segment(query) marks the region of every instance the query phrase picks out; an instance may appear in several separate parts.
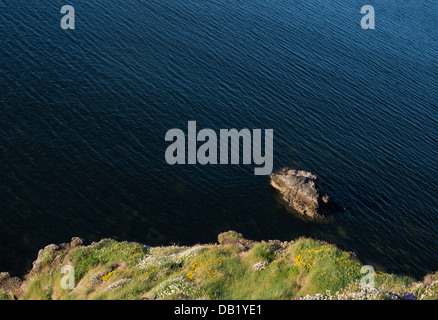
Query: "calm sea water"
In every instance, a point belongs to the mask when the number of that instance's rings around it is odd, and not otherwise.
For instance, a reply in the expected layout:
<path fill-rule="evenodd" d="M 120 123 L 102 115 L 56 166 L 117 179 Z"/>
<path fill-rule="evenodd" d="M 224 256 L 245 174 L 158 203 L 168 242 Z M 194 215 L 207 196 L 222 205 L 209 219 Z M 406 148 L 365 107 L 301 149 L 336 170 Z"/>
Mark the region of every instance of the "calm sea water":
<path fill-rule="evenodd" d="M 357 253 L 362 261 L 388 271 L 420 277 L 438 268 L 438 163 L 438 1 L 399 0 L 376 4 L 376 29 L 364 31 L 360 26 L 360 8 L 367 3 L 358 1 L 215 0 L 61 1 L 2 0 L 0 5 L 0 270 L 20 274 L 29 269 L 39 249 L 47 244 L 65 242 L 76 235 L 89 242 L 108 237 L 157 245 L 174 243 L 187 244 L 214 242 L 218 233 L 233 229 L 252 239 L 274 239 L 287 240 L 307 236 L 325 240 Z M 254 176 L 252 165 L 209 166 L 169 166 L 165 161 L 165 133 L 172 128 L 186 129 L 188 120 L 196 120 L 199 128 L 274 129 L 274 170 L 285 166 L 312 171 L 321 177 L 331 192 L 348 209 L 328 224 L 311 224 L 300 221 L 279 206 L 267 176 Z M 65 31 L 60 28 L 60 8 L 67 3 L 76 8 L 76 31 Z"/>

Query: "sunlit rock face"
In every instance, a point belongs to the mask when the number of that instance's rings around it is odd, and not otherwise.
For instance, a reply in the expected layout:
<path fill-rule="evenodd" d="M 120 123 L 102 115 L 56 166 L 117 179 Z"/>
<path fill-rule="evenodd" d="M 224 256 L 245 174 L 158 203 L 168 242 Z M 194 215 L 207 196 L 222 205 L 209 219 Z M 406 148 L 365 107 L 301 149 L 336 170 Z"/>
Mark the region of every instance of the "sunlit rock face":
<path fill-rule="evenodd" d="M 343 210 L 342 206 L 336 202 L 327 194 L 326 189 L 320 179 L 315 175 L 309 172 L 286 168 L 284 168 L 279 171 L 275 172 L 270 175 L 270 184 L 280 192 L 285 202 L 297 212 L 307 217 L 314 219 L 319 219 L 334 211 Z"/>

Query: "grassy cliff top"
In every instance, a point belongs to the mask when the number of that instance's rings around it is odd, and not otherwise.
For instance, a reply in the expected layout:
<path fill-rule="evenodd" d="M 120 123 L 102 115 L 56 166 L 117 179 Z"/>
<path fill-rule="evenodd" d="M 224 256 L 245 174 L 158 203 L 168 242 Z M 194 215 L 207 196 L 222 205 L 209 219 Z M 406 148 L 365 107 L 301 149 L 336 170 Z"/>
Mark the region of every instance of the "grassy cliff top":
<path fill-rule="evenodd" d="M 438 299 L 438 273 L 427 275 L 422 282 L 408 277 L 378 272 L 373 273 L 374 285 L 370 284 L 372 273 L 360 273 L 366 269 L 353 253 L 345 252 L 326 242 L 305 238 L 283 242 L 276 240 L 258 242 L 245 239 L 240 233 L 230 231 L 218 235 L 218 244 L 201 244 L 189 247 L 175 245 L 171 246 L 151 247 L 131 242 L 118 242 L 108 238 L 84 247 L 80 238 L 73 238 L 69 244 L 49 245 L 40 251 L 31 271 L 22 279 L 12 278 L 6 273 L 0 273 L 0 299 L 190 299 L 380 299 Z"/>

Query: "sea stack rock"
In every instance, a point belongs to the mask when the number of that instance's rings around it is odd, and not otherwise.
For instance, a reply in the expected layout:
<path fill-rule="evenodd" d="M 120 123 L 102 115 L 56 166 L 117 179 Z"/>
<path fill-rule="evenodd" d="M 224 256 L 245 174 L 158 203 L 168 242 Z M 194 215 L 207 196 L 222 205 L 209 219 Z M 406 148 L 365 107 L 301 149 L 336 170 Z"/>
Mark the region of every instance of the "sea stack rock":
<path fill-rule="evenodd" d="M 317 176 L 309 172 L 284 168 L 279 171 L 275 172 L 270 175 L 270 184 L 280 192 L 285 202 L 297 212 L 306 217 L 316 220 L 320 219 L 332 212 L 345 209 L 328 195 L 323 184 Z"/>

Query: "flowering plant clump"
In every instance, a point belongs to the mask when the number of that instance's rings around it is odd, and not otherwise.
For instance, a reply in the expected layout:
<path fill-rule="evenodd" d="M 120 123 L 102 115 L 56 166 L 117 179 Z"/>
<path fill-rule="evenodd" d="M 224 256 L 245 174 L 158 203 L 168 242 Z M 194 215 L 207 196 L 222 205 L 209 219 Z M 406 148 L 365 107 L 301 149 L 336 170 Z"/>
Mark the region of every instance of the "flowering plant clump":
<path fill-rule="evenodd" d="M 379 287 L 375 287 L 371 285 L 362 285 L 359 280 L 353 282 L 347 287 L 332 294 L 328 289 L 325 294 L 307 295 L 306 296 L 297 298 L 297 300 L 417 300 L 417 296 L 412 292 L 408 291 L 400 292 L 397 294 L 393 291 L 387 291 L 383 285 Z M 414 283 L 413 285 L 415 290 L 422 289 L 427 289 L 422 291 L 428 294 L 423 294 L 420 298 L 421 300 L 432 296 L 436 297 L 437 291 L 431 290 L 430 286 L 425 286 L 422 284 Z"/>
<path fill-rule="evenodd" d="M 186 297 L 194 299 L 202 297 L 202 291 L 197 287 L 195 283 L 186 279 L 185 277 L 179 276 L 180 277 L 171 278 L 166 280 L 156 287 L 154 291 L 156 296 L 159 298 L 163 298 L 170 295 L 182 295 Z"/>
<path fill-rule="evenodd" d="M 353 281 L 362 277 L 361 271 L 362 265 L 359 260 L 355 258 L 353 254 L 338 250 L 334 245 L 328 245 L 323 242 L 316 246 L 308 242 L 304 242 L 298 249 L 293 259 L 294 263 L 298 268 L 311 276 L 313 281 L 317 282 L 320 290 L 324 290 L 328 289 L 334 292 L 338 291 L 346 287 Z"/>
<path fill-rule="evenodd" d="M 297 298 L 297 300 L 400 300 L 400 297 L 393 292 L 383 290 L 384 287 L 376 288 L 371 285 L 362 285 L 359 280 L 353 282 L 347 287 L 334 293 L 327 289 L 325 294 L 307 295 L 306 296 Z"/>
<path fill-rule="evenodd" d="M 107 287 L 104 291 L 108 291 L 123 285 L 124 284 L 129 281 L 131 281 L 131 279 L 127 278 L 123 278 L 113 283 Z"/>
<path fill-rule="evenodd" d="M 438 299 L 438 280 L 433 280 L 433 276 L 429 276 L 428 280 L 423 283 L 413 282 L 409 287 L 403 286 L 403 290 L 410 290 L 399 294 L 407 300 L 413 300 L 414 298 L 420 300 L 434 300 Z"/>
<path fill-rule="evenodd" d="M 106 274 L 106 272 L 105 271 L 101 271 L 92 275 L 87 281 L 93 284 L 100 284 L 98 283 L 102 282 L 103 278 Z"/>
<path fill-rule="evenodd" d="M 129 243 L 123 242 L 119 243 L 117 243 L 117 244 L 113 249 L 113 251 L 117 251 L 122 253 L 128 257 L 129 259 L 128 263 L 131 263 L 136 262 L 140 259 L 146 254 L 149 249 L 147 246 L 140 245 L 136 244 L 132 246 Z"/>
<path fill-rule="evenodd" d="M 399 296 L 402 298 L 400 299 L 407 300 L 415 300 L 418 298 L 411 292 L 405 291 L 407 292 L 403 292 L 399 293 Z"/>
<path fill-rule="evenodd" d="M 191 248 L 184 247 L 164 248 L 155 248 L 151 250 L 149 255 L 144 258 L 137 264 L 136 268 L 141 269 L 147 270 L 153 268 L 157 268 L 166 266 L 171 267 L 175 265 L 181 265 L 185 263 L 185 261 L 190 260 L 197 256 L 198 252 L 206 246 L 195 246 Z M 169 253 L 165 251 L 170 251 Z"/>
<path fill-rule="evenodd" d="M 214 264 L 217 262 L 222 261 L 226 258 L 222 257 L 214 258 L 210 258 L 206 255 L 202 255 L 198 257 L 197 257 L 191 266 L 191 270 L 187 273 L 187 278 L 191 280 L 193 280 L 195 277 L 202 278 L 204 277 L 211 278 L 213 277 L 217 270 L 216 269 L 212 264 Z"/>
<path fill-rule="evenodd" d="M 268 264 L 268 262 L 264 261 L 260 261 L 262 262 L 257 262 L 257 263 L 253 265 L 253 270 L 256 271 L 261 271 L 265 269 L 266 269 L 266 268 Z"/>
<path fill-rule="evenodd" d="M 104 239 L 96 243 L 86 246 L 82 246 L 75 249 L 83 251 L 74 251 L 82 260 L 92 259 L 94 264 L 98 264 L 100 263 L 105 264 L 111 262 L 115 263 L 121 261 L 126 262 L 131 266 L 136 264 L 149 252 L 149 247 L 147 246 L 136 243 L 122 242 L 117 242 L 111 239 Z"/>
<path fill-rule="evenodd" d="M 129 272 L 125 270 L 114 270 L 104 274 L 101 278 L 101 280 L 106 281 L 107 281 L 113 276 L 117 275 L 121 276 L 125 276 L 129 274 Z"/>
<path fill-rule="evenodd" d="M 5 279 L 10 278 L 10 274 L 7 272 L 0 272 L 0 279 Z"/>

